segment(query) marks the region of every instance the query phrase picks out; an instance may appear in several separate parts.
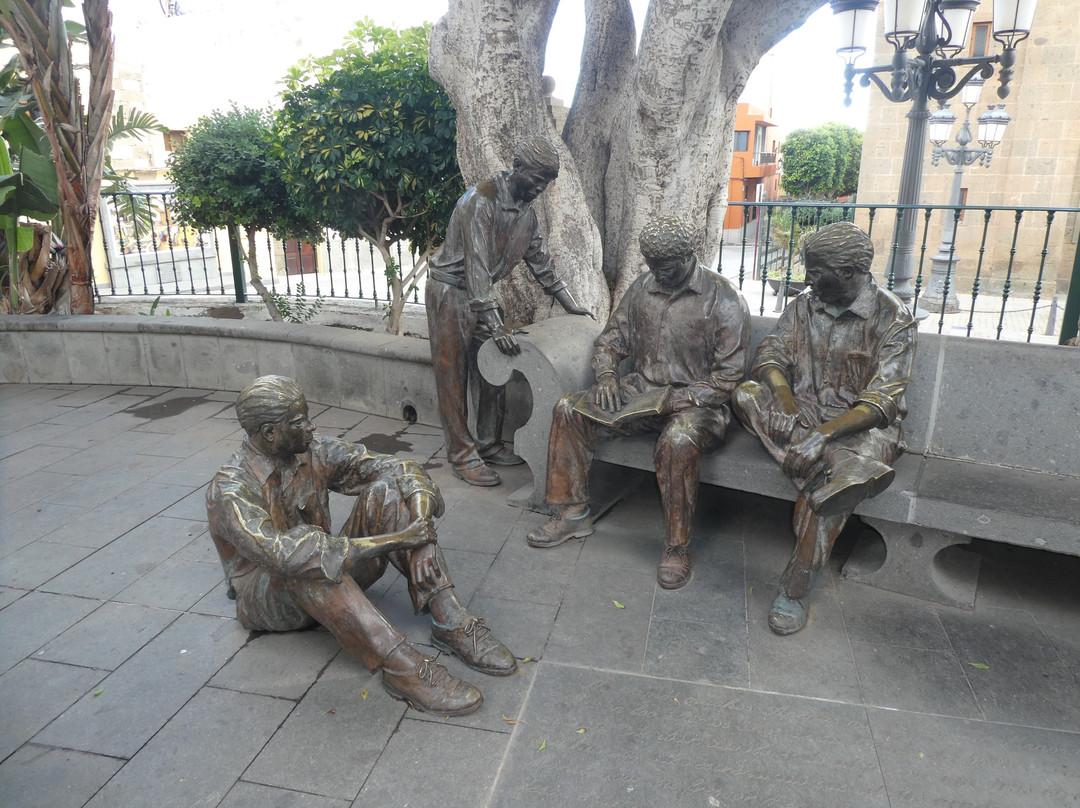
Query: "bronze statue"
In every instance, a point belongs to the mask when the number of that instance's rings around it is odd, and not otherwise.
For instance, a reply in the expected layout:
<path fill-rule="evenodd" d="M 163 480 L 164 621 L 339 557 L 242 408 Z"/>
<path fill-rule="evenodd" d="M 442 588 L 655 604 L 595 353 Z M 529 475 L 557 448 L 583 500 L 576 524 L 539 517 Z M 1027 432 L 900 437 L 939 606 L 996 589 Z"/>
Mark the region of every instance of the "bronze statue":
<path fill-rule="evenodd" d="M 521 352 L 513 333 L 503 322 L 502 312 L 493 295 L 493 284 L 507 276 L 523 259 L 546 293 L 554 297 L 568 313 L 593 316 L 577 304 L 565 282 L 561 280 L 544 248 L 532 202 L 555 180 L 559 171 L 559 156 L 553 144 L 543 137 L 529 137 L 514 149 L 513 168 L 467 190 L 457 203 L 449 223 L 445 243 L 431 260 L 425 294 L 430 343 L 440 414 L 447 442 L 447 457 L 454 475 L 475 486 L 497 486 L 501 480 L 492 466 L 513 466 L 524 461 L 504 446 L 502 439 L 505 405 L 505 388 L 487 383 L 476 369 L 476 354 L 483 342 L 492 337 L 500 351 L 510 356 Z M 467 394 L 470 378 L 477 387 L 476 438 L 471 435 L 467 421 Z"/>
<path fill-rule="evenodd" d="M 671 590 L 683 586 L 690 577 L 689 536 L 696 504 L 701 458 L 721 442 L 730 419 L 729 396 L 745 375 L 750 326 L 747 306 L 730 282 L 698 264 L 689 227 L 675 217 L 660 217 L 646 224 L 638 241 L 648 269 L 629 288 L 594 344 L 593 367 L 597 383 L 589 391 L 565 395 L 555 407 L 549 445 L 546 502 L 559 507 L 557 516 L 526 537 L 533 547 L 552 547 L 593 532 L 587 478 L 593 456 L 592 445 L 600 438 L 658 432 L 654 458 L 666 522 L 664 547 L 657 571 L 658 584 Z M 620 375 L 620 362 L 630 356 L 630 373 Z"/>
<path fill-rule="evenodd" d="M 422 711 L 459 716 L 476 710 L 482 703 L 481 691 L 449 674 L 445 667 L 415 650 L 368 600 L 363 591 L 381 577 L 389 563 L 405 576 L 415 611 L 429 610 L 432 620 L 432 642 L 438 649 L 457 654 L 468 667 L 494 676 L 515 673 L 517 660 L 478 618 L 471 615 L 455 597 L 446 563 L 438 547 L 433 520 L 443 512 L 442 494 L 418 463 L 368 451 L 361 445 L 315 435 L 304 394 L 293 379 L 268 375 L 252 381 L 237 397 L 236 414 L 247 435 L 242 446 L 217 474 L 206 492 L 210 532 L 237 604 L 237 617 L 248 630 L 289 631 L 320 623 L 331 632 L 343 648 L 373 671 L 382 670 L 383 686 L 390 695 Z M 356 497 L 350 517 L 339 533 L 330 531 L 329 490 Z"/>
<path fill-rule="evenodd" d="M 903 451 L 901 422 L 905 414 L 904 393 L 910 378 L 915 347 L 916 323 L 901 299 L 876 285 L 869 271 L 875 250 L 868 236 L 853 223 L 839 221 L 806 237 L 802 249 L 808 287 L 777 319 L 776 332 L 765 338 L 759 347 L 749 380 L 737 388 L 732 399 L 738 417 L 761 441 L 799 490 L 793 523 L 797 544 L 769 613 L 769 626 L 778 634 L 787 635 L 804 627 L 808 616 L 805 599 L 829 557 L 834 542 L 856 505 L 888 488 L 895 473 L 890 465 Z"/>

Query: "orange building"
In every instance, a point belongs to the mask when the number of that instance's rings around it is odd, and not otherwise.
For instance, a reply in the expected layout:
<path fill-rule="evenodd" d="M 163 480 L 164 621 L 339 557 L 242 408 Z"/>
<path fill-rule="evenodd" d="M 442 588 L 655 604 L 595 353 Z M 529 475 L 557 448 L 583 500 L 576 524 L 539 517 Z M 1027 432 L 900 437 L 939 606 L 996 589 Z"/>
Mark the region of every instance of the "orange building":
<path fill-rule="evenodd" d="M 777 161 L 779 145 L 774 132 L 769 131 L 777 126 L 767 120 L 765 112 L 741 101 L 737 106 L 733 150 L 728 191 L 728 202 L 755 201 L 777 198 L 779 188 L 779 181 Z M 744 222 L 744 207 L 729 206 L 725 217 L 724 230 L 728 231 L 740 229 Z"/>

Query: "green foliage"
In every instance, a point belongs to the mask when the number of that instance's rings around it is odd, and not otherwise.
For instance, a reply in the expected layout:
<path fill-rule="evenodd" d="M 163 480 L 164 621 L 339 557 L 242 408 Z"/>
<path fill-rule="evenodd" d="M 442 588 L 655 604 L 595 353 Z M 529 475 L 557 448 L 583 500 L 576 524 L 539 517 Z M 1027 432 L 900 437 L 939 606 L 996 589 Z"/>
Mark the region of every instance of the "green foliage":
<path fill-rule="evenodd" d="M 464 189 L 456 161 L 455 114 L 446 92 L 429 76 L 427 62 L 429 26 L 399 31 L 380 27 L 365 18 L 351 33 L 341 48 L 325 58 L 304 60 L 286 75 L 277 146 L 287 176 L 319 222 L 349 237 L 365 237 L 386 254 L 390 245 L 407 239 L 421 256 L 443 239 L 453 205 Z"/>
<path fill-rule="evenodd" d="M 154 316 L 158 308 L 160 301 L 160 295 L 155 298 L 151 305 L 149 312 L 137 312 L 141 316 Z M 171 316 L 171 311 L 167 308 L 164 313 L 164 316 Z"/>
<path fill-rule="evenodd" d="M 234 225 L 256 230 L 268 230 L 279 238 L 297 238 L 308 241 L 319 241 L 320 231 L 313 219 L 305 215 L 285 181 L 280 160 L 272 151 L 271 117 L 267 112 L 234 106 L 230 110 L 214 112 L 200 119 L 189 132 L 185 144 L 170 156 L 168 170 L 175 187 L 175 201 L 180 223 L 201 231 Z"/>
<path fill-rule="evenodd" d="M 304 284 L 301 280 L 296 286 L 292 297 L 275 292 L 270 292 L 269 295 L 285 322 L 300 323 L 307 323 L 317 315 L 325 303 L 325 297 L 321 294 L 312 300 L 307 299 Z"/>
<path fill-rule="evenodd" d="M 857 190 L 863 133 L 851 127 L 834 122 L 811 129 L 794 130 L 782 144 L 783 166 L 781 188 L 792 197 L 833 198 L 853 194 Z"/>

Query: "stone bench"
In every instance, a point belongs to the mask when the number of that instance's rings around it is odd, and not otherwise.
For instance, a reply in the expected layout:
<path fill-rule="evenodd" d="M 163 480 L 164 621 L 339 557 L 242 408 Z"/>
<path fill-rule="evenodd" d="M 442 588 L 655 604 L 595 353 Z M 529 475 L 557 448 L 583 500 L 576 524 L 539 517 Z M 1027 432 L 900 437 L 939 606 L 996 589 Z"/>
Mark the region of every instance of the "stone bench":
<path fill-rule="evenodd" d="M 1074 348 L 919 334 L 913 379 L 907 393 L 906 452 L 897 462 L 894 484 L 882 494 L 861 504 L 854 513 L 882 535 L 888 552 L 880 565 L 861 552 L 854 552 L 843 570 L 847 578 L 924 599 L 969 608 L 973 606 L 980 556 L 949 550 L 977 538 L 1080 556 L 1080 376 L 1075 369 L 1080 353 Z M 543 511 L 547 446 L 553 405 L 563 393 L 590 386 L 592 342 L 601 327 L 586 318 L 562 316 L 529 326 L 520 340 L 522 351 L 518 357 L 503 356 L 490 341 L 480 352 L 480 371 L 493 383 L 506 383 L 517 371 L 525 378 L 534 399 L 531 417 L 516 434 L 515 448 L 533 472 L 533 484 L 511 496 L 511 502 Z M 703 463 L 701 482 L 792 501 L 797 492 L 755 437 L 733 423 L 725 444 Z M 652 471 L 653 437 L 643 436 L 602 442 L 597 448 L 596 459 L 620 466 Z M 774 318 L 753 317 L 752 348 L 772 329 Z"/>

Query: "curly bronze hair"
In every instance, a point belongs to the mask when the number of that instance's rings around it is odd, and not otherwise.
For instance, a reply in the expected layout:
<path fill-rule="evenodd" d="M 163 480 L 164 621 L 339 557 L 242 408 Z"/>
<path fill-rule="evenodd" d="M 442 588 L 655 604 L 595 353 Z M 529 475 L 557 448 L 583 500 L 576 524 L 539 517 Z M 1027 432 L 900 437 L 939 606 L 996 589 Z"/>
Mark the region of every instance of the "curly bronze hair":
<path fill-rule="evenodd" d="M 560 157 L 554 144 L 547 138 L 540 136 L 534 136 L 523 139 L 515 146 L 513 154 L 513 168 L 539 169 L 551 172 L 557 175 L 560 169 Z"/>
<path fill-rule="evenodd" d="M 235 406 L 237 417 L 242 427 L 248 435 L 255 436 L 263 425 L 278 423 L 284 419 L 289 408 L 305 397 L 303 391 L 295 380 L 284 376 L 268 375 L 257 378 L 248 384 L 239 394 Z"/>
<path fill-rule="evenodd" d="M 858 272 L 869 273 L 874 256 L 874 246 L 868 235 L 861 228 L 850 222 L 842 221 L 828 225 L 809 235 L 803 241 L 801 247 L 804 263 L 824 264 L 836 268 L 846 267 Z"/>
<path fill-rule="evenodd" d="M 694 236 L 692 230 L 683 220 L 673 216 L 660 216 L 649 221 L 642 229 L 639 236 L 639 246 L 645 259 L 658 259 L 682 257 L 695 252 Z"/>

